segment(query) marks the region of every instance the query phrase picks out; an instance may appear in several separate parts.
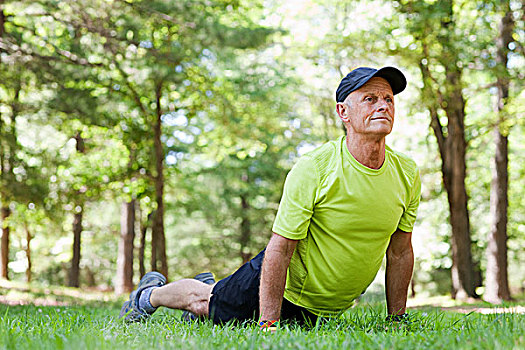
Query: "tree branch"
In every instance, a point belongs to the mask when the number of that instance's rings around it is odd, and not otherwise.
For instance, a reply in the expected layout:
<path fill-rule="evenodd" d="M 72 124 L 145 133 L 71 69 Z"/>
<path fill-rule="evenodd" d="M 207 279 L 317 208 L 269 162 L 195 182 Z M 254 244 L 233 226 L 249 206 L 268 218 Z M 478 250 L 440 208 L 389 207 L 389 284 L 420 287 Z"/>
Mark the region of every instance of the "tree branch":
<path fill-rule="evenodd" d="M 118 0 L 119 2 L 136 9 L 152 13 L 158 16 L 162 19 L 169 22 L 177 24 L 181 24 L 181 22 L 176 20 L 175 18 L 171 16 L 151 8 L 138 5 L 135 3 L 129 2 L 125 0 Z"/>
<path fill-rule="evenodd" d="M 120 65 L 116 59 L 114 59 L 113 62 L 120 73 L 124 79 L 128 88 L 129 88 L 132 94 L 132 96 L 135 101 L 137 105 L 146 116 L 148 113 L 144 105 L 143 104 L 140 100 L 140 96 L 137 91 L 133 86 L 129 78 L 129 75 L 122 69 Z"/>
<path fill-rule="evenodd" d="M 19 53 L 27 57 L 32 57 L 42 59 L 42 60 L 63 62 L 68 61 L 77 65 L 93 67 L 99 67 L 104 65 L 101 63 L 92 63 L 84 58 L 80 58 L 76 55 L 66 50 L 62 50 L 55 45 L 46 41 L 45 42 L 53 47 L 57 53 L 59 57 L 43 55 L 36 53 L 32 50 L 30 51 L 22 49 L 22 47 L 3 38 L 0 38 L 0 49 L 10 53 Z M 27 30 L 31 30 L 19 25 L 14 25 Z M 43 38 L 39 37 L 40 39 L 44 40 Z"/>
<path fill-rule="evenodd" d="M 446 137 L 443 132 L 443 127 L 439 119 L 438 111 L 434 104 L 430 103 L 426 100 L 431 119 L 430 125 L 433 130 L 437 140 L 439 149 L 443 159 L 443 162 L 445 162 L 446 155 L 445 148 Z M 419 59 L 419 67 L 422 74 L 423 80 L 423 90 L 427 96 L 423 97 L 425 98 L 428 96 L 437 96 L 440 101 L 440 105 L 442 105 L 443 98 L 439 90 L 435 91 L 429 83 L 429 81 L 435 81 L 432 77 L 428 65 L 423 64 Z M 425 43 L 423 43 L 423 50 L 425 57 L 429 57 L 427 53 L 427 48 Z"/>

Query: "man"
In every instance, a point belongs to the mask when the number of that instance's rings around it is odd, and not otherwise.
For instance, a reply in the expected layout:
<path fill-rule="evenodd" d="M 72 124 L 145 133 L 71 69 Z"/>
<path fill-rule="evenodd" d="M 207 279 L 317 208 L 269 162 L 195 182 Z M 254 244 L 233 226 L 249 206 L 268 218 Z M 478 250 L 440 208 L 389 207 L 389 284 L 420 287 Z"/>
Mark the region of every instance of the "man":
<path fill-rule="evenodd" d="M 386 252 L 387 257 L 386 280 L 386 296 L 388 313 L 393 320 L 401 320 L 405 314 L 407 292 L 413 269 L 411 234 L 420 197 L 420 178 L 416 165 L 411 159 L 390 149 L 385 143 L 385 138 L 392 130 L 394 119 L 394 95 L 406 88 L 406 79 L 399 69 L 391 67 L 377 69 L 362 67 L 350 72 L 341 82 L 336 92 L 336 111 L 348 131 L 345 136 L 328 143 L 301 157 L 287 176 L 278 212 L 273 227 L 273 234 L 265 250 L 230 276 L 216 283 L 209 273 L 167 284 L 165 278 L 155 271 L 145 275 L 122 309 L 121 316 L 129 320 L 138 320 L 148 316 L 160 306 L 186 310 L 197 316 L 208 317 L 215 323 L 258 318 L 262 328 L 274 328 L 277 320 L 296 320 L 301 323 L 315 323 L 318 317 L 338 316 L 351 306 L 354 299 L 364 292 L 376 275 Z"/>

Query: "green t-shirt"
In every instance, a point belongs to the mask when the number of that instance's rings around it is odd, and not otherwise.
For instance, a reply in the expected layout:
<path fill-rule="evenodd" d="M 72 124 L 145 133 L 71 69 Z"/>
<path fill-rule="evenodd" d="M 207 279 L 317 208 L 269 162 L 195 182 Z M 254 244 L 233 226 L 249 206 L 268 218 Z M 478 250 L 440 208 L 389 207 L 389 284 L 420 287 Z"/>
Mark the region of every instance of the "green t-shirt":
<path fill-rule="evenodd" d="M 272 230 L 281 236 L 299 241 L 289 266 L 284 296 L 289 301 L 319 315 L 337 315 L 350 307 L 354 299 L 364 292 L 377 274 L 389 243 L 391 235 L 398 229 L 407 232 L 412 232 L 420 197 L 421 187 L 419 172 L 414 161 L 402 154 L 386 148 L 385 162 L 380 169 L 371 169 L 359 163 L 347 150 L 344 136 L 328 143 L 301 157 L 287 176 L 279 208 Z"/>

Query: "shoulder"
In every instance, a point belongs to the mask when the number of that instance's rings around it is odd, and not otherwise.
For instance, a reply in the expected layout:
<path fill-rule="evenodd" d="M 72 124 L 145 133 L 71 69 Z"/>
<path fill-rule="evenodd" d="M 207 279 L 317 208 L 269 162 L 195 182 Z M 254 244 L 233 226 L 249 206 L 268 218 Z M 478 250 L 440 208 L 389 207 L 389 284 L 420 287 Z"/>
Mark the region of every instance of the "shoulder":
<path fill-rule="evenodd" d="M 416 163 L 412 158 L 408 156 L 403 153 L 396 151 L 387 146 L 386 145 L 386 150 L 389 154 L 390 158 L 395 166 L 403 172 L 403 174 L 409 178 L 411 183 L 414 183 L 415 177 L 419 175 L 419 170 Z"/>
<path fill-rule="evenodd" d="M 329 141 L 308 152 L 303 155 L 303 157 L 309 157 L 313 159 L 317 159 L 321 157 L 323 157 L 330 154 L 335 154 L 337 151 L 338 146 L 341 140 L 339 137 L 338 139 Z"/>
<path fill-rule="evenodd" d="M 340 153 L 341 138 L 335 140 L 329 141 L 313 150 L 304 154 L 299 160 L 299 162 L 308 162 L 312 164 L 320 173 L 324 173 L 334 162 L 334 161 Z"/>

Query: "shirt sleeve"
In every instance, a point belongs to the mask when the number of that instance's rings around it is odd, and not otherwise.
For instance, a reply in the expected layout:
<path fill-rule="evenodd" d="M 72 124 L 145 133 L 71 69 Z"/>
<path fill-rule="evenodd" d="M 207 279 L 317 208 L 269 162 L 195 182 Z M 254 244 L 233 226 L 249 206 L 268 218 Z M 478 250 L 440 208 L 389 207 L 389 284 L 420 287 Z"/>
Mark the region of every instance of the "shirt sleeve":
<path fill-rule="evenodd" d="M 303 155 L 288 174 L 285 183 L 282 196 L 272 230 L 277 234 L 289 239 L 299 240 L 306 237 L 318 191 L 319 184 L 318 173 L 313 159 Z"/>
<path fill-rule="evenodd" d="M 421 181 L 420 176 L 419 169 L 416 168 L 416 172 L 413 185 L 412 184 L 411 192 L 410 201 L 407 207 L 402 216 L 397 228 L 405 232 L 412 232 L 415 222 L 417 214 L 418 207 L 420 202 L 421 192 Z"/>

